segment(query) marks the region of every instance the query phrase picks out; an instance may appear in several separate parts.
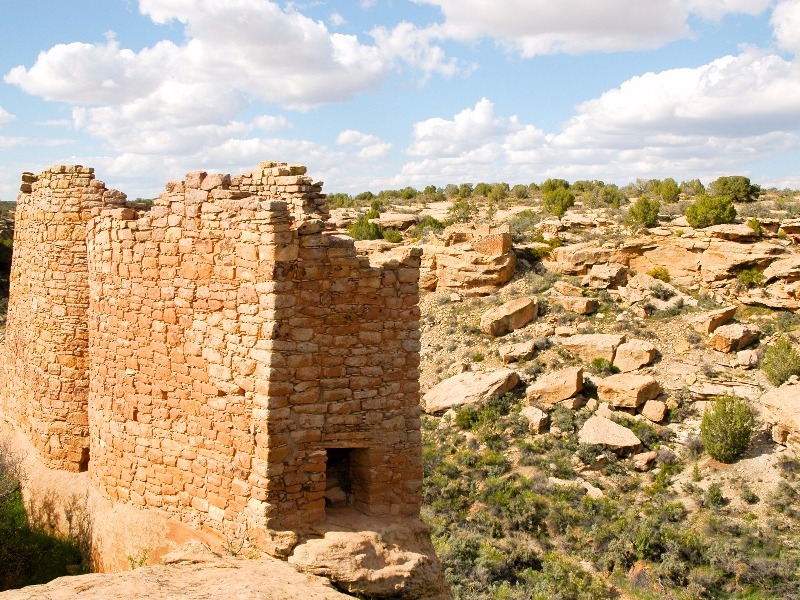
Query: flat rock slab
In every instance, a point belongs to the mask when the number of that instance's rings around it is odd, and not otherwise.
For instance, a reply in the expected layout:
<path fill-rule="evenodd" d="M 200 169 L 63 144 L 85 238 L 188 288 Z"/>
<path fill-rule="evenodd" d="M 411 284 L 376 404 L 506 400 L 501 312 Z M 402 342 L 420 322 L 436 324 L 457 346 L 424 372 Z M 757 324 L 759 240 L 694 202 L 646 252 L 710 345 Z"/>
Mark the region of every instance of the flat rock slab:
<path fill-rule="evenodd" d="M 538 299 L 531 297 L 525 298 L 519 298 L 490 309 L 483 314 L 480 323 L 481 330 L 490 335 L 497 337 L 523 327 L 538 316 Z"/>
<path fill-rule="evenodd" d="M 583 369 L 579 367 L 571 367 L 543 375 L 527 388 L 526 397 L 530 402 L 544 406 L 550 406 L 574 396 L 583 389 Z"/>
<path fill-rule="evenodd" d="M 534 357 L 536 350 L 535 341 L 532 340 L 527 341 L 503 345 L 498 350 L 501 360 L 505 363 L 528 360 Z"/>
<path fill-rule="evenodd" d="M 737 309 L 735 305 L 717 310 L 701 314 L 691 320 L 691 326 L 699 333 L 707 335 L 713 333 L 718 327 L 727 323 L 733 318 Z"/>
<path fill-rule="evenodd" d="M 519 383 L 519 375 L 512 369 L 501 369 L 493 372 L 464 372 L 444 380 L 427 392 L 423 397 L 426 413 L 433 414 L 442 412 L 452 407 L 478 403 L 487 400 L 493 396 L 505 394 Z"/>
<path fill-rule="evenodd" d="M 584 424 L 579 433 L 579 443 L 594 445 L 602 445 L 614 451 L 629 450 L 633 450 L 641 446 L 641 442 L 638 438 L 631 430 L 604 417 L 594 415 L 589 418 Z"/>
<path fill-rule="evenodd" d="M 660 393 L 661 389 L 659 384 L 652 376 L 629 373 L 621 373 L 601 379 L 597 387 L 599 400 L 615 407 L 636 408 L 648 401 L 657 397 Z"/>
<path fill-rule="evenodd" d="M 530 432 L 538 434 L 542 432 L 549 419 L 548 414 L 534 406 L 525 406 L 520 410 L 520 414 L 528 420 Z"/>
<path fill-rule="evenodd" d="M 764 421 L 772 433 L 773 440 L 792 449 L 796 452 L 800 451 L 800 385 L 793 385 L 785 384 L 783 386 L 771 390 L 762 395 L 759 402 L 762 408 Z"/>
<path fill-rule="evenodd" d="M 625 336 L 613 334 L 579 334 L 568 337 L 559 339 L 557 343 L 573 354 L 587 361 L 591 361 L 597 358 L 604 358 L 610 362 L 613 362 L 616 350 L 625 340 Z"/>
<path fill-rule="evenodd" d="M 565 311 L 583 315 L 588 315 L 594 313 L 599 307 L 598 299 L 579 296 L 563 296 L 555 295 L 551 297 L 551 302 L 562 307 Z"/>

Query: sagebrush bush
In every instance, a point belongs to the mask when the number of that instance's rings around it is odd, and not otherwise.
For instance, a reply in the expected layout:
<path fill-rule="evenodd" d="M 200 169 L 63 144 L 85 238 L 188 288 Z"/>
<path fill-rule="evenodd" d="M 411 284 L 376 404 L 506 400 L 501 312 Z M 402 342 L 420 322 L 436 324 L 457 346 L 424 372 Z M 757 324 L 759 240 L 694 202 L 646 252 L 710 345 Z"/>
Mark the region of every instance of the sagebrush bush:
<path fill-rule="evenodd" d="M 694 228 L 702 228 L 717 224 L 731 223 L 735 220 L 737 213 L 732 201 L 730 198 L 724 196 L 712 197 L 705 196 L 700 198 L 688 207 L 685 216 L 690 225 Z"/>
<path fill-rule="evenodd" d="M 726 394 L 713 401 L 711 408 L 707 408 L 703 416 L 701 424 L 701 438 L 707 452 L 714 458 L 724 463 L 731 463 L 747 450 L 749 446 L 755 419 L 745 401 L 735 396 Z"/>
<path fill-rule="evenodd" d="M 667 268 L 662 266 L 656 266 L 647 273 L 647 274 L 656 279 L 660 280 L 664 282 L 669 282 L 671 278 L 670 274 Z"/>
<path fill-rule="evenodd" d="M 349 236 L 356 240 L 368 240 L 383 239 L 383 230 L 380 224 L 370 222 L 369 214 L 362 217 L 349 225 L 347 231 Z"/>
<path fill-rule="evenodd" d="M 543 203 L 543 208 L 551 214 L 559 218 L 563 216 L 567 210 L 575 204 L 575 197 L 568 189 L 560 188 L 545 192 Z"/>
<path fill-rule="evenodd" d="M 391 228 L 387 228 L 383 230 L 383 239 L 389 242 L 394 243 L 398 243 L 402 241 L 403 237 L 401 233 L 397 229 Z"/>
<path fill-rule="evenodd" d="M 761 287 L 764 282 L 763 272 L 754 268 L 752 269 L 746 269 L 741 271 L 738 275 L 738 279 L 745 287 L 750 288 Z"/>
<path fill-rule="evenodd" d="M 788 339 L 781 337 L 767 348 L 761 364 L 761 369 L 772 384 L 777 386 L 783 384 L 793 375 L 800 375 L 800 354 L 792 346 Z"/>
<path fill-rule="evenodd" d="M 653 227 L 657 225 L 658 221 L 658 216 L 661 206 L 658 200 L 643 196 L 638 199 L 634 205 L 630 208 L 625 221 L 630 225 L 637 227 Z"/>

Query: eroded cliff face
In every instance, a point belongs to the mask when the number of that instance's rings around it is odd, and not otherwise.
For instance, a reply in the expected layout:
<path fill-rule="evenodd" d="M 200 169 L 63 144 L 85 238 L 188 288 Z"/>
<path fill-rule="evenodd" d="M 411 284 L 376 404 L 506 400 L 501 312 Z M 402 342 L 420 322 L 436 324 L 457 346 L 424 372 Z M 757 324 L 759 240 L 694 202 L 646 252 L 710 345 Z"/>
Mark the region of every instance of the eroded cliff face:
<path fill-rule="evenodd" d="M 429 582 L 421 587 L 440 589 L 441 572 L 424 528 L 418 519 L 422 476 L 419 395 L 419 328 L 418 283 L 421 251 L 403 248 L 374 263 L 356 253 L 352 239 L 326 231 L 327 208 L 321 186 L 305 175 L 305 167 L 263 162 L 256 171 L 235 177 L 195 172 L 170 183 L 151 208 L 126 202 L 124 194 L 109 189 L 86 167 L 54 167 L 37 176 L 25 174 L 18 204 L 7 335 L 2 347 L 0 410 L 23 433 L 55 480 L 69 471 L 75 477 L 63 486 L 81 496 L 91 521 L 89 538 L 96 567 L 105 570 L 127 568 L 128 558 L 146 550 L 154 560 L 193 536 L 219 546 L 253 547 L 284 558 L 299 544 L 326 537 L 333 508 L 374 531 L 376 564 L 356 567 L 376 574 L 356 577 L 351 590 L 365 594 L 384 578 L 395 595 L 419 598 L 418 576 Z M 319 558 L 335 579 L 336 564 L 350 559 L 323 551 Z M 404 539 L 385 533 L 388 521 L 416 535 Z M 306 552 L 302 565 L 313 572 L 315 563 Z"/>

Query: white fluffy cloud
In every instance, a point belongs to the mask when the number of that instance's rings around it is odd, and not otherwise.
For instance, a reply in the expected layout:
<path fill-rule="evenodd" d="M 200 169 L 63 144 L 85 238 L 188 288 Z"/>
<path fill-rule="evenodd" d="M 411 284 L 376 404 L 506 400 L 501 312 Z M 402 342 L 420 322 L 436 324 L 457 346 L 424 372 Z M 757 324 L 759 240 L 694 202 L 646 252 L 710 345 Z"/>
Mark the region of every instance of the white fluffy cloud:
<path fill-rule="evenodd" d="M 0 127 L 4 126 L 16 118 L 12 114 L 7 111 L 2 107 L 0 107 Z"/>
<path fill-rule="evenodd" d="M 727 56 L 695 69 L 676 69 L 635 77 L 576 108 L 576 113 L 560 131 L 546 134 L 531 124 L 521 124 L 516 117 L 498 117 L 491 102 L 485 98 L 449 119 L 433 118 L 415 124 L 414 139 L 407 152 L 421 158 L 405 165 L 397 181 L 405 179 L 416 184 L 430 183 L 431 174 L 451 181 L 473 181 L 472 173 L 493 174 L 497 181 L 536 181 L 553 176 L 571 179 L 593 177 L 627 182 L 633 173 L 640 177 L 690 176 L 705 173 L 746 170 L 752 162 L 776 153 L 800 147 L 800 66 L 779 57 L 750 50 L 736 56 Z"/>
<path fill-rule="evenodd" d="M 800 0 L 785 0 L 778 3 L 773 12 L 771 19 L 776 39 L 780 47 L 796 55 L 800 55 Z"/>
<path fill-rule="evenodd" d="M 705 18 L 718 19 L 729 13 L 760 14 L 771 4 L 772 0 L 632 0 L 563 0 L 557 3 L 550 0 L 510 0 L 500 5 L 479 0 L 417 0 L 440 7 L 446 20 L 441 29 L 442 34 L 455 39 L 466 40 L 488 37 L 494 39 L 509 50 L 527 57 L 556 53 L 579 54 L 595 51 L 609 52 L 655 48 L 690 34 L 687 19 L 691 13 Z"/>
<path fill-rule="evenodd" d="M 378 137 L 370 134 L 366 134 L 356 130 L 351 129 L 347 129 L 340 132 L 337 137 L 336 143 L 340 145 L 349 146 L 364 146 L 377 143 L 380 139 Z"/>

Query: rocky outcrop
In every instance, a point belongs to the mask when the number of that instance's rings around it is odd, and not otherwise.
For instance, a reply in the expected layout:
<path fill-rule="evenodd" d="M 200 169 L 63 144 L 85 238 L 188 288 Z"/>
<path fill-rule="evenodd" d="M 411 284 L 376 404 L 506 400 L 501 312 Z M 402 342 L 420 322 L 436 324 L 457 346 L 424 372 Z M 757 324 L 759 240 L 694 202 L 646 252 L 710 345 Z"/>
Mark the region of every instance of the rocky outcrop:
<path fill-rule="evenodd" d="M 666 416 L 667 405 L 663 402 L 658 400 L 649 400 L 642 406 L 641 413 L 643 416 L 650 421 L 656 423 L 661 423 Z"/>
<path fill-rule="evenodd" d="M 270 558 L 251 560 L 245 558 L 223 557 L 197 542 L 193 542 L 166 556 L 163 565 L 143 567 L 134 570 L 108 574 L 91 574 L 58 578 L 45 585 L 39 585 L 3 592 L 3 600 L 117 600 L 121 599 L 202 600 L 213 598 L 239 598 L 251 600 L 343 600 L 353 597 L 336 591 L 325 578 L 299 573 L 283 561 Z"/>
<path fill-rule="evenodd" d="M 722 283 L 737 276 L 740 271 L 753 268 L 764 269 L 777 258 L 786 252 L 784 246 L 771 242 L 758 242 L 753 244 L 739 243 L 720 239 L 712 238 L 707 249 L 703 253 L 700 260 L 701 278 L 707 284 L 715 284 Z"/>
<path fill-rule="evenodd" d="M 531 297 L 525 297 L 506 302 L 500 306 L 491 308 L 481 316 L 480 327 L 483 332 L 496 337 L 504 335 L 512 331 L 523 327 L 538 316 L 538 299 Z"/>
<path fill-rule="evenodd" d="M 641 446 L 641 442 L 631 430 L 604 417 L 594 415 L 587 420 L 579 432 L 578 439 L 579 443 L 591 445 L 601 445 L 613 451 L 632 451 L 637 449 Z"/>
<path fill-rule="evenodd" d="M 537 434 L 542 432 L 546 426 L 549 420 L 548 414 L 542 410 L 534 406 L 525 406 L 520 411 L 520 415 L 526 418 L 529 424 L 529 429 L 531 433 Z"/>
<path fill-rule="evenodd" d="M 714 332 L 708 342 L 709 347 L 718 351 L 728 353 L 737 351 L 743 349 L 757 340 L 760 332 L 756 328 L 738 323 L 720 326 Z"/>
<path fill-rule="evenodd" d="M 648 240 L 629 240 L 621 248 L 612 248 L 600 247 L 592 242 L 573 244 L 556 248 L 551 253 L 550 260 L 543 262 L 547 269 L 565 275 L 587 275 L 594 265 L 611 263 L 628 265 L 633 258 L 642 254 L 644 248 L 651 244 Z"/>
<path fill-rule="evenodd" d="M 574 396 L 583 389 L 583 369 L 579 367 L 571 367 L 546 374 L 538 379 L 526 389 L 526 396 L 529 401 L 540 406 L 550 406 Z"/>
<path fill-rule="evenodd" d="M 536 350 L 535 340 L 531 340 L 521 342 L 502 345 L 497 349 L 503 363 L 508 363 L 516 361 L 522 361 L 529 360 L 534 357 Z"/>
<path fill-rule="evenodd" d="M 596 312 L 599 307 L 598 299 L 579 296 L 570 296 L 552 295 L 551 302 L 567 311 L 581 315 L 588 315 Z"/>
<path fill-rule="evenodd" d="M 771 429 L 772 438 L 778 443 L 788 446 L 796 452 L 800 452 L 800 384 L 791 384 L 787 383 L 778 388 L 773 389 L 761 396 L 759 403 L 762 408 L 763 419 L 767 427 Z"/>
<path fill-rule="evenodd" d="M 644 340 L 633 339 L 623 343 L 617 347 L 613 362 L 622 372 L 634 371 L 653 362 L 658 354 L 656 347 L 651 343 Z"/>
<path fill-rule="evenodd" d="M 597 264 L 592 266 L 588 274 L 583 277 L 582 284 L 591 288 L 598 289 L 616 289 L 625 285 L 628 277 L 628 270 L 624 265 L 613 263 L 607 264 Z"/>
<path fill-rule="evenodd" d="M 463 405 L 476 403 L 487 400 L 493 396 L 504 394 L 516 386 L 519 381 L 518 373 L 510 369 L 501 369 L 493 372 L 477 372 L 467 371 L 444 380 L 435 386 L 424 395 L 422 399 L 427 413 L 434 414 L 442 412 L 450 408 Z"/>
<path fill-rule="evenodd" d="M 637 408 L 644 403 L 657 397 L 661 391 L 658 383 L 652 376 L 629 373 L 621 373 L 601 379 L 597 387 L 599 401 L 607 403 L 614 407 Z"/>
<path fill-rule="evenodd" d="M 615 353 L 617 349 L 625 340 L 625 336 L 614 334 L 580 334 L 558 339 L 558 344 L 574 355 L 579 357 L 584 360 L 589 362 L 597 358 L 604 358 L 610 362 L 614 361 Z"/>

